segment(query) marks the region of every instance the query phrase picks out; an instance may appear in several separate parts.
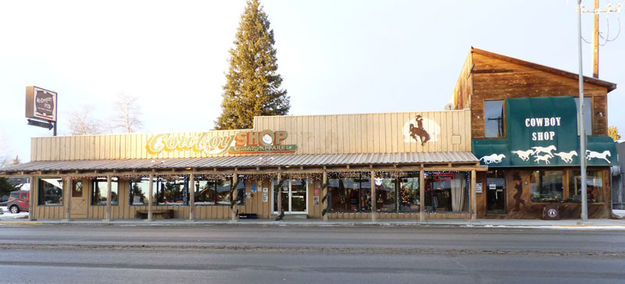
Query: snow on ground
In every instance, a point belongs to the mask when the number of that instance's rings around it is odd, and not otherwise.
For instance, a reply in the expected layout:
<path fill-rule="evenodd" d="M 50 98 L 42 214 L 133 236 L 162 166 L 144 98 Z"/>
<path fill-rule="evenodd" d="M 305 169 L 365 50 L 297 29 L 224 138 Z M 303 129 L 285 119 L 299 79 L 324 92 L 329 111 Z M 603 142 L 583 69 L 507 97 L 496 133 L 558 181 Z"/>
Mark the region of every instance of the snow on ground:
<path fill-rule="evenodd" d="M 0 219 L 4 220 L 11 219 L 27 219 L 28 217 L 28 212 L 25 212 L 23 211 L 19 213 L 15 214 L 10 213 L 7 208 L 6 206 L 1 206 L 0 209 Z"/>
<path fill-rule="evenodd" d="M 625 210 L 612 210 L 613 214 L 614 214 L 622 218 L 625 217 Z"/>

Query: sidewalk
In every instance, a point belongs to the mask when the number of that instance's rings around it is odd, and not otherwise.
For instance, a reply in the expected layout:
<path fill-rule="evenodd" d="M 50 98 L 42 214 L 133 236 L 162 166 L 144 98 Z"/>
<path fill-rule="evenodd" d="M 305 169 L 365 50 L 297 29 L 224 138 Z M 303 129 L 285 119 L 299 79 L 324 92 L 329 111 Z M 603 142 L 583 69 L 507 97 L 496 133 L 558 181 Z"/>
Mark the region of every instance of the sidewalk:
<path fill-rule="evenodd" d="M 275 221 L 266 219 L 240 220 L 234 222 L 230 220 L 201 220 L 161 219 L 151 221 L 143 220 L 113 220 L 109 222 L 102 220 L 42 220 L 30 221 L 26 219 L 5 219 L 0 216 L 0 226 L 11 225 L 49 225 L 56 224 L 60 225 L 129 226 L 200 226 L 221 225 L 244 226 L 295 226 L 318 227 L 341 227 L 374 226 L 404 227 L 408 226 L 421 227 L 463 227 L 486 228 L 532 228 L 555 229 L 598 230 L 625 230 L 625 219 L 592 219 L 585 223 L 581 223 L 581 220 L 529 220 L 479 219 L 475 221 L 463 219 L 433 219 L 422 222 L 415 220 L 389 219 L 380 219 L 374 222 L 368 219 L 356 220 L 350 219 L 325 221 L 317 219 L 308 219 Z"/>

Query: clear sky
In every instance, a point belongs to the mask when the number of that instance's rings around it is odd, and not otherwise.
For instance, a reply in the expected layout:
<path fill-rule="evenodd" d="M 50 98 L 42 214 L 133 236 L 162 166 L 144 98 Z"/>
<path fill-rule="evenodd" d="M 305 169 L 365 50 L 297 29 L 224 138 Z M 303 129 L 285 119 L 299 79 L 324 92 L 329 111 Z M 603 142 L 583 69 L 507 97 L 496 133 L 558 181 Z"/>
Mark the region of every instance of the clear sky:
<path fill-rule="evenodd" d="M 11 156 L 19 155 L 22 161 L 30 160 L 30 137 L 52 136 L 52 131 L 25 125 L 25 86 L 33 85 L 59 92 L 59 135 L 68 135 L 67 119 L 69 112 L 87 105 L 93 107 L 94 118 L 105 119 L 113 113 L 112 100 L 121 93 L 139 98 L 144 124 L 143 133 L 200 131 L 211 130 L 220 111 L 222 88 L 228 68 L 228 55 L 246 1 L 24 1 L 0 1 L 0 154 Z M 556 0 L 391 1 L 337 0 L 300 1 L 292 0 L 261 0 L 275 34 L 279 70 L 291 101 L 291 115 L 442 110 L 449 101 L 461 68 L 471 46 L 576 73 L 578 65 L 576 1 Z M 625 131 L 625 10 L 618 14 L 602 15 L 601 29 L 612 37 L 622 28 L 619 38 L 600 47 L 600 79 L 617 83 L 617 89 L 609 94 L 609 124 Z M 591 74 L 591 45 L 583 43 L 584 75 Z M 592 37 L 592 16 L 586 13 L 583 17 L 583 36 L 589 41 Z M 623 0 L 610 2 L 603 0 L 600 5 L 623 3 Z M 584 0 L 584 4 L 590 8 L 594 1 Z"/>

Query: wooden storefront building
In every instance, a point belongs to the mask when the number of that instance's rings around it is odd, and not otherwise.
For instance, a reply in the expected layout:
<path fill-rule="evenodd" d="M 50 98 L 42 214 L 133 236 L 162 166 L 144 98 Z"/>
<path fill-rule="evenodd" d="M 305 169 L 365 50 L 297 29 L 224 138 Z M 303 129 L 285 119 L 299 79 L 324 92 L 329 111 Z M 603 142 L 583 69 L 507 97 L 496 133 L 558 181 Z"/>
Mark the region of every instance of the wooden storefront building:
<path fill-rule="evenodd" d="M 489 170 L 477 174 L 477 218 L 541 218 L 546 209 L 555 209 L 560 218 L 580 218 L 581 191 L 578 116 L 578 75 L 568 72 L 475 48 L 472 49 L 465 62 L 453 94 L 453 103 L 456 109 L 471 109 L 471 131 L 473 152 Z M 616 84 L 584 76 L 584 125 L 587 138 L 588 213 L 590 218 L 606 218 L 610 216 L 610 166 L 618 164 L 615 144 L 608 135 L 607 94 L 616 88 Z"/>
<path fill-rule="evenodd" d="M 396 218 L 423 220 L 430 218 L 476 218 L 475 179 L 477 172 L 487 170 L 471 152 L 470 110 L 450 111 L 300 116 L 277 116 L 255 117 L 253 129 L 192 133 L 101 135 L 33 138 L 31 142 L 31 162 L 0 169 L 0 176 L 26 176 L 31 178 L 31 219 L 102 219 L 107 220 L 152 218 L 200 219 L 273 218 L 280 215 L 307 218 L 366 218 L 374 220 Z"/>

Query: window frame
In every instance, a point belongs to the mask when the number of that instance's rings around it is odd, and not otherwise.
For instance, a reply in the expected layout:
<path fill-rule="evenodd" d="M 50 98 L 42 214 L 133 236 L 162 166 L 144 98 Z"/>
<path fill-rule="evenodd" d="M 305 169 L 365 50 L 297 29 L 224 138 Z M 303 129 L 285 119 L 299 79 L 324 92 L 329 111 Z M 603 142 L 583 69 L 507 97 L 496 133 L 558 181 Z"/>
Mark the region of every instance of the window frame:
<path fill-rule="evenodd" d="M 488 100 L 484 100 L 483 103 L 483 114 L 484 130 L 483 137 L 486 139 L 501 139 L 506 138 L 506 116 L 505 109 L 506 103 L 505 99 L 490 99 Z M 501 131 L 501 136 L 487 136 L 487 124 L 488 126 L 487 119 L 488 121 L 486 107 L 488 102 L 501 102 L 501 125 L 500 129 Z"/>
<path fill-rule="evenodd" d="M 48 177 L 46 178 L 40 178 L 38 179 L 37 190 L 37 205 L 40 206 L 48 206 L 53 207 L 64 206 L 65 196 L 65 190 L 64 185 L 65 187 L 65 181 L 60 177 Z M 58 203 L 46 204 L 45 196 L 46 196 L 43 191 L 44 191 L 44 181 L 47 180 L 59 180 L 60 182 L 60 202 Z M 49 183 L 47 184 L 51 184 L 53 183 Z M 55 186 L 55 188 L 59 188 L 57 187 Z"/>
<path fill-rule="evenodd" d="M 128 201 L 129 206 L 148 206 L 149 204 L 149 177 L 141 177 L 137 179 L 132 179 L 128 181 L 129 186 L 128 193 L 129 200 Z M 145 199 L 143 200 L 145 201 L 140 204 L 136 204 L 134 203 L 134 199 L 135 195 L 133 193 L 133 184 L 136 183 L 142 184 L 145 179 L 148 188 L 145 189 L 145 193 L 143 194 Z M 155 183 L 153 179 L 153 184 Z"/>
<path fill-rule="evenodd" d="M 208 177 L 205 178 L 199 177 L 194 180 L 193 188 L 194 200 L 194 206 L 230 206 L 232 203 L 232 198 L 234 194 L 230 194 L 230 189 L 226 191 L 221 191 L 227 193 L 228 199 L 226 200 L 218 201 L 218 188 L 220 187 L 224 188 L 223 184 L 227 182 L 229 184 L 227 188 L 231 188 L 232 186 L 233 177 L 229 177 L 225 179 L 221 179 Z M 213 184 L 213 188 L 211 193 L 212 201 L 197 201 L 198 196 L 196 190 L 200 188 L 200 182 L 205 181 L 209 184 Z M 231 192 L 240 191 L 236 196 L 241 196 L 238 202 L 234 205 L 245 205 L 246 194 L 245 175 L 238 175 L 237 179 L 238 181 L 237 187 Z M 222 184 L 222 186 L 218 185 Z"/>
<path fill-rule="evenodd" d="M 189 206 L 189 197 L 188 192 L 189 186 L 189 181 L 188 177 L 184 177 L 172 180 L 164 178 L 158 177 L 156 184 L 157 186 L 153 188 L 153 206 Z M 180 194 L 182 194 L 182 202 L 165 203 L 160 201 L 165 195 L 165 190 L 166 184 L 172 183 L 173 182 L 174 187 L 178 186 L 182 186 Z"/>
<path fill-rule="evenodd" d="M 90 206 L 106 206 L 107 202 L 105 199 L 103 204 L 99 204 L 95 202 L 95 189 L 98 188 L 97 185 L 98 183 L 103 182 L 106 187 L 107 179 L 105 178 L 94 178 L 91 183 L 90 198 Z M 119 177 L 111 177 L 111 206 L 119 206 Z M 105 187 L 103 190 L 106 194 L 106 199 L 108 199 L 107 189 Z M 117 192 L 115 193 L 116 199 L 113 199 L 114 187 Z"/>
<path fill-rule="evenodd" d="M 567 170 L 559 168 L 552 169 L 548 169 L 544 169 L 532 170 L 530 173 L 530 201 L 533 203 L 547 203 L 564 202 L 565 192 L 565 179 L 567 176 Z M 542 197 L 543 179 L 547 172 L 560 172 L 560 196 L 552 200 L 544 200 L 545 197 Z M 532 182 L 535 178 L 533 173 L 539 173 L 539 180 L 536 180 L 536 182 Z M 539 193 L 541 194 L 535 198 L 535 193 Z M 536 184 L 534 189 L 531 187 Z M 552 192 L 552 190 L 549 191 Z"/>
<path fill-rule="evenodd" d="M 370 185 L 371 183 L 370 176 L 370 172 L 360 172 L 356 178 L 356 176 L 342 176 L 339 174 L 334 177 L 328 178 L 328 186 L 330 182 L 330 180 L 337 180 L 337 190 L 339 187 L 341 182 L 345 183 L 344 179 L 352 179 L 353 184 L 358 184 L 358 189 L 351 188 L 352 191 L 357 189 L 358 193 L 358 201 L 356 210 L 337 210 L 333 208 L 333 198 L 335 195 L 331 192 L 334 190 L 329 190 L 330 186 L 328 188 L 328 212 L 337 213 L 354 213 L 371 212 L 371 197 L 370 199 L 371 191 Z M 370 187 L 363 187 L 363 184 L 368 184 Z M 345 194 L 347 194 L 347 188 L 345 188 Z M 345 200 L 349 199 L 345 196 Z M 348 202 L 343 202 L 342 205 Z M 363 203 L 365 204 L 363 207 Z"/>

